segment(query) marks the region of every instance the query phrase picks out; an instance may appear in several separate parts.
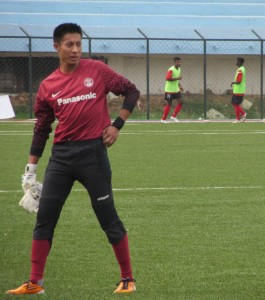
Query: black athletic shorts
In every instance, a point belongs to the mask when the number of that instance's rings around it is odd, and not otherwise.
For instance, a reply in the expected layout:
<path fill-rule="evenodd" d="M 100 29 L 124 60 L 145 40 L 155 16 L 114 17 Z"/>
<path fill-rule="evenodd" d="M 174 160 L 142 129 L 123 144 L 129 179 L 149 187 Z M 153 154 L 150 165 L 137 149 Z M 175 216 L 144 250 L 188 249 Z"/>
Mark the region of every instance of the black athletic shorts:
<path fill-rule="evenodd" d="M 232 104 L 240 105 L 243 101 L 244 96 L 233 95 L 231 101 Z"/>
<path fill-rule="evenodd" d="M 177 92 L 179 93 L 165 93 L 165 100 L 170 104 L 172 104 L 172 101 L 175 100 L 180 100 L 182 97 L 181 92 Z"/>

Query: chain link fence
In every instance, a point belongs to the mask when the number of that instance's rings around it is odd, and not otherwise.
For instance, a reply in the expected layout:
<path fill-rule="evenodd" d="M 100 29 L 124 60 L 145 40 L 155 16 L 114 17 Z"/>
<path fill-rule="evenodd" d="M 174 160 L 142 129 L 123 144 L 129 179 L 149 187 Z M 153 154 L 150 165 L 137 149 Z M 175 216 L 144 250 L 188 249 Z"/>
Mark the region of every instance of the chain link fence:
<path fill-rule="evenodd" d="M 247 112 L 249 119 L 263 119 L 264 112 L 263 99 L 263 74 L 264 70 L 263 51 L 264 41 L 260 38 L 244 40 L 218 39 L 212 39 L 208 40 L 198 35 L 197 39 L 180 39 L 148 38 L 143 34 L 142 38 L 101 38 L 85 36 L 83 40 L 83 58 L 89 58 L 93 55 L 104 55 L 108 60 L 108 64 L 116 71 L 134 82 L 141 92 L 141 110 L 135 109 L 131 119 L 152 120 L 160 120 L 165 103 L 164 96 L 165 77 L 168 69 L 172 66 L 174 56 L 179 56 L 181 60 L 183 95 L 184 105 L 178 119 L 234 119 L 234 113 L 231 103 L 232 90 L 230 85 L 234 78 L 236 70 L 236 56 L 243 56 L 245 60 L 245 66 L 247 74 L 247 89 L 243 105 Z M 35 99 L 39 84 L 43 79 L 58 67 L 59 62 L 50 37 L 36 37 L 27 35 L 23 37 L 0 36 L 1 43 L 0 52 L 0 94 L 9 95 L 17 118 L 34 118 L 33 110 Z M 108 98 L 110 113 L 113 118 L 117 115 L 122 103 L 121 97 L 110 94 Z"/>

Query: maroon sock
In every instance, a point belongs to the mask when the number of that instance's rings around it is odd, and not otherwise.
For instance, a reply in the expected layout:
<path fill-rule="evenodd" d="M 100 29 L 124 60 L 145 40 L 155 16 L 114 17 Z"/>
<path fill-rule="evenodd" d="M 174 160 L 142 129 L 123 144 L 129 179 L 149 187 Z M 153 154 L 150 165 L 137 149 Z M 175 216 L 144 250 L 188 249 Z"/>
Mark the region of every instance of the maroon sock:
<path fill-rule="evenodd" d="M 32 243 L 31 265 L 31 270 L 30 279 L 33 283 L 37 283 L 38 281 L 43 279 L 44 271 L 47 257 L 49 253 L 51 246 L 51 245 L 49 240 L 33 240 Z"/>
<path fill-rule="evenodd" d="M 182 107 L 182 104 L 180 103 L 178 104 L 177 104 L 172 115 L 172 117 L 176 117 L 177 115 L 180 111 Z"/>
<path fill-rule="evenodd" d="M 234 109 L 237 121 L 238 120 L 240 120 L 240 108 L 239 110 L 240 106 L 235 104 L 233 105 L 234 107 Z"/>
<path fill-rule="evenodd" d="M 163 116 L 162 115 L 162 120 L 166 120 L 166 119 L 171 108 L 170 105 L 167 104 L 164 109 Z"/>
<path fill-rule="evenodd" d="M 132 278 L 132 271 L 130 259 L 130 253 L 129 248 L 128 237 L 126 233 L 124 237 L 118 244 L 112 244 L 113 249 L 117 260 L 119 264 L 121 273 L 121 278 L 128 278 L 126 277 Z"/>
<path fill-rule="evenodd" d="M 241 106 L 239 104 L 239 110 L 241 115 L 244 116 L 245 114 L 245 112 Z"/>

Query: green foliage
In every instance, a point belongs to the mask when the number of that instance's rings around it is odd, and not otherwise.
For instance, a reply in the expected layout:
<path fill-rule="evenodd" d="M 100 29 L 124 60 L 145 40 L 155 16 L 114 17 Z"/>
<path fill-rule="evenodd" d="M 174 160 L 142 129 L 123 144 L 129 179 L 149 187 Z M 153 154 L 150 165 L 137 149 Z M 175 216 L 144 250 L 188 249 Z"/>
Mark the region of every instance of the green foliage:
<path fill-rule="evenodd" d="M 153 300 L 174 300 L 178 299 L 211 300 L 219 299 L 234 300 L 264 299 L 265 290 L 264 255 L 265 251 L 264 228 L 265 205 L 264 186 L 264 124 L 247 122 L 242 124 L 220 123 L 168 123 L 126 123 L 116 144 L 108 150 L 112 166 L 114 195 L 117 209 L 128 231 L 131 249 L 132 263 L 138 291 L 132 295 L 111 295 L 119 278 L 119 270 L 113 252 L 92 211 L 87 193 L 80 184 L 76 183 L 66 203 L 56 230 L 53 246 L 47 262 L 45 281 L 46 294 L 41 296 L 42 299 L 94 299 L 106 300 L 117 298 Z M 33 123 L 0 123 L 1 144 L 0 149 L 1 178 L 0 187 L 1 208 L 0 213 L 1 222 L 0 233 L 1 254 L 0 261 L 0 293 L 3 299 L 16 299 L 3 295 L 7 289 L 15 288 L 28 278 L 30 266 L 30 248 L 35 215 L 30 215 L 17 206 L 22 195 L 20 178 L 25 166 L 32 135 Z M 38 179 L 42 180 L 52 141 L 51 136 L 38 168 Z M 28 296 L 23 296 L 19 299 L 28 299 Z"/>

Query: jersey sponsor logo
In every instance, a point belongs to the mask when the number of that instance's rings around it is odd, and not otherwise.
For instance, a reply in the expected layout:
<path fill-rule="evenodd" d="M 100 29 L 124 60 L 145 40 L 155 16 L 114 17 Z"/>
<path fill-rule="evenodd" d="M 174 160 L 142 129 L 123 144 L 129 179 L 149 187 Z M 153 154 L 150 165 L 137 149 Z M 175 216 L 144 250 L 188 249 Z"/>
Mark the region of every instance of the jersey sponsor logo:
<path fill-rule="evenodd" d="M 69 98 L 64 98 L 66 99 L 61 98 L 57 99 L 57 102 L 59 106 L 61 105 L 65 105 L 70 103 L 82 101 L 87 100 L 95 99 L 96 97 L 96 93 L 90 92 L 91 93 L 87 94 L 76 96 Z"/>
<path fill-rule="evenodd" d="M 94 82 L 92 78 L 86 78 L 84 81 L 84 85 L 87 87 L 92 87 L 94 83 Z"/>
<path fill-rule="evenodd" d="M 108 193 L 107 195 L 106 195 L 102 197 L 97 198 L 97 201 L 103 201 L 109 198 L 110 197 Z"/>
<path fill-rule="evenodd" d="M 54 94 L 52 94 L 52 98 L 53 98 L 60 94 L 62 92 L 60 91 Z"/>

